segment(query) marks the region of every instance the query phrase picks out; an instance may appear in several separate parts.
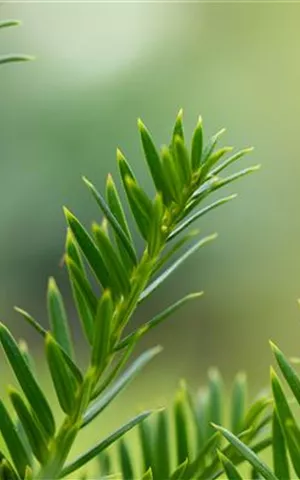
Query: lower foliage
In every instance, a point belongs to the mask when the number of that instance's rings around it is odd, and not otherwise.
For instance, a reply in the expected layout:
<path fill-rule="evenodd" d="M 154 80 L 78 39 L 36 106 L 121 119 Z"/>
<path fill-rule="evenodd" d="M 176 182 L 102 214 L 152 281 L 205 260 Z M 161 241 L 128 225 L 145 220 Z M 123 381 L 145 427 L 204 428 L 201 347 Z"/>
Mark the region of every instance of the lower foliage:
<path fill-rule="evenodd" d="M 300 425 L 292 410 L 293 404 L 300 406 L 300 377 L 292 364 L 298 364 L 300 360 L 296 358 L 289 360 L 275 344 L 271 342 L 271 347 L 279 370 L 290 390 L 292 396 L 286 394 L 278 374 L 271 367 L 271 387 L 272 395 L 261 395 L 249 405 L 247 401 L 247 385 L 246 378 L 242 373 L 236 376 L 230 396 L 226 398 L 221 377 L 217 370 L 210 370 L 208 384 L 194 395 L 190 392 L 185 383 L 181 383 L 174 397 L 172 407 L 159 413 L 139 426 L 139 449 L 142 460 L 141 469 L 132 451 L 132 444 L 123 439 L 117 445 L 118 466 L 113 462 L 108 451 L 99 458 L 99 480 L 114 472 L 115 478 L 126 479 L 144 478 L 156 480 L 174 479 L 193 480 L 212 480 L 224 475 L 230 480 L 254 479 L 279 480 L 292 480 L 300 477 Z M 267 462 L 261 459 L 261 453 L 267 451 L 273 461 Z M 230 421 L 227 428 L 225 418 L 229 417 Z"/>
<path fill-rule="evenodd" d="M 272 367 L 271 372 L 272 406 L 271 447 L 273 460 L 272 465 L 268 465 L 259 458 L 254 448 L 248 447 L 245 443 L 244 439 L 219 426 L 215 427 L 230 444 L 255 470 L 260 477 L 269 480 L 289 480 L 300 478 L 300 423 L 296 419 L 291 407 L 295 404 L 296 406 L 300 406 L 300 378 L 292 363 L 299 363 L 298 359 L 289 360 L 275 344 L 271 342 L 271 347 L 279 370 L 290 390 L 292 397 L 286 394 L 279 377 Z M 242 476 L 226 456 L 221 459 L 228 478 L 242 478 Z"/>
<path fill-rule="evenodd" d="M 208 376 L 208 383 L 195 394 L 191 393 L 183 381 L 174 396 L 173 404 L 170 408 L 160 411 L 138 426 L 138 449 L 133 448 L 132 442 L 122 438 L 111 453 L 106 452 L 99 458 L 99 479 L 113 474 L 118 478 L 126 479 L 151 478 L 155 480 L 176 479 L 182 478 L 187 480 L 197 479 L 202 480 L 218 478 L 223 472 L 228 470 L 228 464 L 237 466 L 246 462 L 243 452 L 226 443 L 220 431 L 216 431 L 215 423 L 224 424 L 226 418 L 230 418 L 228 427 L 254 452 L 258 453 L 268 448 L 272 442 L 270 430 L 270 425 L 272 418 L 272 405 L 270 400 L 267 396 L 261 395 L 249 404 L 247 397 L 247 383 L 245 375 L 239 374 L 235 377 L 230 397 L 225 394 L 222 378 L 217 370 L 210 370 Z M 256 478 L 251 470 L 248 478 Z M 141 457 L 142 465 L 138 464 Z M 117 454 L 118 461 L 114 462 Z"/>

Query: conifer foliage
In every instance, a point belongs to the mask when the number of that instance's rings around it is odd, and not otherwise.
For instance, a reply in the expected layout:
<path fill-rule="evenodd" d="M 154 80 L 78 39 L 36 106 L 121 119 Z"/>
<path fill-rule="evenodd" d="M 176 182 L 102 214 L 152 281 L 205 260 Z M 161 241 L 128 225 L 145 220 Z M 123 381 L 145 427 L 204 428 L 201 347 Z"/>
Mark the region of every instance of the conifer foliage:
<path fill-rule="evenodd" d="M 0 399 L 0 431 L 10 456 L 0 452 L 0 478 L 5 479 L 56 479 L 71 475 L 96 457 L 106 455 L 107 449 L 118 441 L 124 478 L 130 478 L 132 468 L 127 443 L 120 438 L 138 424 L 142 437 L 145 470 L 140 473 L 142 478 L 183 478 L 184 472 L 196 472 L 199 465 L 203 466 L 203 448 L 207 455 L 219 442 L 220 433 L 214 433 L 211 426 L 207 436 L 196 445 L 199 451 L 191 464 L 188 446 L 188 434 L 184 414 L 186 403 L 195 417 L 199 416 L 189 400 L 184 389 L 179 391 L 174 406 L 178 442 L 177 446 L 178 464 L 172 472 L 162 439 L 168 435 L 165 412 L 157 412 L 156 423 L 162 448 L 157 450 L 154 464 L 149 447 L 148 425 L 145 421 L 153 411 L 142 412 L 104 438 L 99 433 L 99 441 L 74 459 L 69 459 L 69 453 L 81 430 L 88 427 L 124 389 L 132 380 L 160 351 L 160 347 L 155 347 L 143 353 L 128 366 L 130 356 L 139 340 L 147 333 L 189 302 L 201 297 L 202 291 L 188 294 L 179 299 L 129 334 L 123 334 L 133 314 L 142 302 L 146 302 L 151 296 L 191 255 L 216 238 L 216 233 L 200 238 L 198 230 L 190 229 L 191 225 L 208 213 L 232 200 L 236 196 L 232 195 L 210 200 L 213 194 L 234 181 L 256 170 L 258 166 L 251 167 L 226 175 L 226 169 L 252 150 L 248 148 L 231 154 L 232 147 L 217 147 L 223 129 L 208 141 L 204 141 L 202 118 L 198 120 L 190 143 L 185 139 L 182 110 L 176 119 L 170 140 L 161 149 L 157 148 L 147 127 L 139 119 L 138 130 L 145 164 L 153 181 L 154 195 L 149 196 L 133 171 L 125 155 L 118 148 L 117 153 L 120 182 L 108 175 L 103 193 L 87 178 L 82 179 L 98 207 L 101 220 L 88 230 L 70 209 L 64 208 L 67 230 L 64 259 L 82 332 L 88 344 L 89 360 L 84 369 L 79 366 L 70 328 L 69 316 L 64 304 L 64 299 L 54 278 L 49 279 L 47 295 L 48 325 L 46 329 L 30 314 L 20 308 L 15 308 L 22 317 L 39 335 L 44 345 L 46 362 L 63 418 L 59 423 L 47 396 L 36 375 L 33 360 L 24 342 L 17 341 L 5 324 L 0 324 L 0 343 L 18 383 L 18 387 L 8 387 L 11 410 Z M 232 457 L 223 449 L 215 459 L 218 466 L 224 465 L 225 471 L 233 471 Z M 217 414 L 218 404 L 218 382 L 214 377 L 211 381 L 211 408 Z M 11 54 L 0 57 L 0 64 L 27 60 L 32 57 Z M 142 253 L 138 254 L 133 227 L 140 236 L 144 247 Z M 0 29 L 16 25 L 15 21 L 0 22 Z M 247 420 L 238 416 L 234 419 L 236 427 Z M 125 192 L 126 205 L 121 201 L 120 188 Z M 281 416 L 275 426 L 279 436 Z M 214 415 L 209 420 L 219 422 L 219 415 Z M 256 430 L 248 435 L 254 440 Z M 237 388 L 236 396 L 244 394 Z"/>

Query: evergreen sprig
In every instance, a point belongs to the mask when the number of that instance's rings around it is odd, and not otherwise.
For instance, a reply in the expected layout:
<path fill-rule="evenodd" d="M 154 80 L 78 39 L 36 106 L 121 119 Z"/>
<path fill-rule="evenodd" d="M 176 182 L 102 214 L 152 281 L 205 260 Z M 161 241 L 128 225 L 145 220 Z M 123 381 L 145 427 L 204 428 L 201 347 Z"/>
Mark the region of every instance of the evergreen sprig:
<path fill-rule="evenodd" d="M 146 418 L 150 412 L 139 415 L 106 439 L 66 465 L 67 457 L 79 431 L 96 418 L 146 363 L 159 352 L 154 348 L 141 355 L 125 373 L 120 374 L 139 339 L 189 301 L 199 298 L 203 292 L 186 295 L 137 329 L 124 336 L 123 332 L 136 308 L 152 294 L 190 255 L 215 238 L 215 234 L 195 240 L 195 232 L 188 232 L 182 236 L 196 219 L 232 199 L 233 195 L 213 202 L 199 209 L 199 205 L 214 191 L 257 168 L 251 167 L 228 177 L 220 177 L 221 168 L 215 165 L 230 150 L 226 148 L 215 149 L 218 135 L 213 137 L 207 147 L 203 148 L 202 120 L 198 122 L 193 136 L 192 145 L 189 150 L 183 134 L 182 111 L 177 116 L 170 144 L 159 153 L 146 126 L 139 119 L 138 126 L 145 158 L 151 174 L 156 191 L 152 200 L 138 181 L 124 155 L 118 149 L 117 157 L 121 179 L 135 224 L 144 242 L 143 253 L 139 256 L 114 179 L 109 175 L 106 182 L 105 198 L 86 177 L 84 181 L 99 206 L 102 219 L 100 224 L 93 223 L 90 233 L 72 212 L 64 208 L 68 228 L 66 243 L 65 261 L 81 326 L 90 348 L 90 361 L 83 373 L 78 366 L 64 302 L 58 286 L 53 278 L 49 279 L 47 299 L 49 320 L 49 328 L 45 329 L 30 315 L 22 309 L 16 309 L 23 317 L 43 338 L 48 366 L 60 407 L 66 416 L 61 426 L 57 426 L 51 407 L 17 342 L 5 326 L 0 325 L 0 340 L 24 394 L 10 389 L 10 398 L 27 437 L 32 455 L 39 464 L 34 479 L 57 478 L 71 473 L 92 459 L 109 446 L 128 430 Z M 24 479 L 26 468 L 33 468 L 25 448 L 21 458 L 12 458 L 17 474 Z M 13 457 L 12 439 L 0 418 L 0 430 Z M 249 151 L 244 150 L 223 162 L 227 165 Z M 89 270 L 93 273 L 99 288 L 95 291 L 89 278 Z M 21 444 L 16 428 L 13 433 Z"/>
<path fill-rule="evenodd" d="M 124 336 L 124 330 L 140 303 L 149 298 L 179 266 L 195 252 L 215 238 L 215 234 L 194 240 L 198 233 L 188 230 L 192 223 L 210 211 L 232 200 L 235 196 L 231 195 L 198 208 L 215 191 L 245 175 L 258 169 L 257 165 L 226 176 L 220 175 L 228 166 L 246 154 L 251 149 L 242 150 L 219 163 L 232 148 L 215 148 L 223 129 L 204 146 L 202 120 L 197 123 L 190 147 L 185 141 L 181 110 L 176 119 L 170 143 L 159 151 L 142 121 L 137 122 L 144 154 L 155 188 L 154 198 L 150 198 L 136 177 L 123 153 L 117 149 L 117 158 L 121 180 L 130 212 L 144 244 L 143 253 L 139 255 L 116 184 L 111 176 L 107 177 L 104 196 L 88 179 L 83 180 L 100 208 L 101 221 L 92 225 L 91 231 L 85 228 L 75 215 L 65 208 L 67 231 L 65 254 L 64 258 L 81 327 L 89 347 L 89 361 L 83 371 L 78 364 L 70 328 L 69 319 L 59 287 L 52 277 L 48 282 L 47 300 L 49 327 L 45 328 L 23 309 L 15 308 L 29 324 L 39 333 L 44 344 L 46 360 L 59 405 L 64 416 L 62 423 L 58 424 L 51 405 L 37 378 L 32 359 L 24 342 L 18 342 L 4 324 L 0 324 L 0 340 L 7 359 L 19 384 L 19 389 L 8 387 L 8 393 L 16 416 L 12 415 L 0 399 L 0 430 L 10 456 L 10 460 L 0 451 L 0 478 L 45 480 L 61 478 L 73 473 L 93 459 L 102 455 L 128 431 L 138 425 L 142 433 L 145 459 L 149 452 L 145 421 L 152 411 L 146 411 L 136 416 L 73 460 L 68 459 L 70 451 L 80 431 L 100 415 L 160 350 L 156 347 L 144 352 L 124 371 L 130 356 L 140 338 L 188 302 L 201 296 L 202 292 L 187 295 L 129 334 Z M 178 434 L 178 466 L 170 478 L 180 478 L 189 466 L 188 436 L 183 412 L 185 397 L 181 392 L 175 402 L 175 415 Z M 131 467 L 126 445 L 123 440 L 120 447 L 123 470 L 129 472 Z M 158 427 L 162 436 L 166 434 L 165 414 L 161 411 L 158 415 Z M 29 57 L 11 55 L 1 59 L 0 63 L 29 59 Z M 153 478 L 152 466 L 145 461 L 145 471 L 141 478 Z M 218 400 L 216 390 L 211 402 L 217 414 Z M 159 462 L 163 471 L 168 472 L 161 455 Z M 1 28 L 13 25 L 17 22 L 8 21 L 1 24 Z M 98 288 L 90 280 L 90 271 L 94 275 Z M 220 416 L 213 416 L 211 420 L 218 421 Z M 213 437 L 210 431 L 207 442 Z"/>
<path fill-rule="evenodd" d="M 170 143 L 158 150 L 143 122 L 139 119 L 138 127 L 145 159 L 154 184 L 155 194 L 151 199 L 139 182 L 122 152 L 117 149 L 117 158 L 122 185 L 127 198 L 127 209 L 120 198 L 119 189 L 110 174 L 107 178 L 103 196 L 87 178 L 83 180 L 100 208 L 101 222 L 93 224 L 90 232 L 66 207 L 67 236 L 64 258 L 81 327 L 89 347 L 89 361 L 84 370 L 79 367 L 63 298 L 54 278 L 49 279 L 47 295 L 49 327 L 45 328 L 26 311 L 16 307 L 16 311 L 38 332 L 44 343 L 46 360 L 63 419 L 59 426 L 47 396 L 36 376 L 33 360 L 24 341 L 18 342 L 6 326 L 0 323 L 0 342 L 20 387 L 7 386 L 8 394 L 14 414 L 0 401 L 0 431 L 7 448 L 8 456 L 0 451 L 0 480 L 34 480 L 56 479 L 69 476 L 95 458 L 99 459 L 99 478 L 105 479 L 184 480 L 212 480 L 224 475 L 229 479 L 245 479 L 238 467 L 246 462 L 251 469 L 248 479 L 289 480 L 300 477 L 300 426 L 290 404 L 300 405 L 300 377 L 293 364 L 272 341 L 271 346 L 278 367 L 292 395 L 290 400 L 278 375 L 271 367 L 271 382 L 272 398 L 259 397 L 248 408 L 246 378 L 239 374 L 235 379 L 230 400 L 230 426 L 225 428 L 223 406 L 225 402 L 222 379 L 217 370 L 210 370 L 207 388 L 195 395 L 191 394 L 185 383 L 181 383 L 175 395 L 172 410 L 160 410 L 150 418 L 152 411 L 143 411 L 73 460 L 67 458 L 79 432 L 99 416 L 136 376 L 160 351 L 160 346 L 145 351 L 125 369 L 129 359 L 140 338 L 190 301 L 201 297 L 203 292 L 189 293 L 125 336 L 124 331 L 138 306 L 152 295 L 177 268 L 195 252 L 215 238 L 216 234 L 197 239 L 199 231 L 188 228 L 199 218 L 236 197 L 232 195 L 203 204 L 212 193 L 243 176 L 258 169 L 257 165 L 223 177 L 224 170 L 252 150 L 244 149 L 230 155 L 231 147 L 216 148 L 224 128 L 204 144 L 202 120 L 198 120 L 190 146 L 184 137 L 182 110 L 176 118 Z M 140 463 L 133 454 L 131 445 L 124 435 L 136 425 L 139 433 Z M 143 242 L 143 253 L 138 255 L 135 241 L 125 213 L 128 209 Z M 29 55 L 0 55 L 0 64 L 30 60 Z M 117 474 L 108 450 L 113 444 L 117 448 L 118 460 Z M 271 447 L 272 464 L 261 459 L 260 453 Z M 17 20 L 0 21 L 0 29 L 18 25 Z M 90 280 L 90 271 L 95 276 L 97 289 Z"/>

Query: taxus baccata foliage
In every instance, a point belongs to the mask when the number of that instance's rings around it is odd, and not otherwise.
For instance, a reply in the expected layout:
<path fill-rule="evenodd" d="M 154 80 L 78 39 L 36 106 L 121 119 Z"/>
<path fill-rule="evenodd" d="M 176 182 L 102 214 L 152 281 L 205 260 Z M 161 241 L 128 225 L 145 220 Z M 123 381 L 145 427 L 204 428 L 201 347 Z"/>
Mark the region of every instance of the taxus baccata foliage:
<path fill-rule="evenodd" d="M 221 375 L 216 369 L 211 369 L 208 374 L 208 383 L 195 394 L 190 391 L 185 382 L 181 382 L 177 391 L 174 396 L 173 405 L 169 408 L 158 413 L 139 425 L 138 430 L 138 449 L 133 447 L 131 441 L 122 439 L 117 443 L 117 465 L 112 454 L 105 452 L 99 457 L 99 478 L 105 475 L 116 473 L 116 478 L 130 479 L 142 478 L 141 472 L 147 472 L 148 478 L 159 480 L 181 478 L 185 480 L 208 480 L 216 478 L 227 472 L 229 461 L 232 465 L 231 472 L 238 466 L 246 462 L 243 454 L 225 441 L 220 432 L 216 431 L 212 424 L 224 424 L 229 417 L 229 429 L 256 453 L 263 451 L 273 443 L 269 427 L 272 419 L 271 407 L 273 402 L 265 395 L 258 396 L 249 405 L 247 395 L 247 383 L 245 375 L 241 373 L 237 375 L 233 383 L 230 396 L 226 396 Z M 141 466 L 136 461 L 137 451 L 142 459 Z M 248 470 L 248 476 L 243 478 L 258 478 L 251 476 L 253 472 Z"/>
<path fill-rule="evenodd" d="M 250 168 L 225 177 L 220 175 L 225 168 L 249 150 L 244 150 L 216 164 L 230 150 L 226 148 L 215 149 L 219 133 L 212 138 L 206 147 L 202 148 L 202 123 L 200 119 L 193 134 L 192 146 L 189 150 L 183 137 L 182 112 L 177 117 L 170 144 L 158 152 L 146 127 L 140 120 L 138 126 L 145 158 L 151 173 L 156 190 L 154 198 L 149 197 L 136 178 L 125 156 L 118 149 L 117 156 L 121 180 L 136 227 L 144 241 L 144 252 L 138 256 L 115 182 L 109 174 L 106 182 L 105 195 L 101 195 L 93 184 L 85 178 L 84 181 L 98 205 L 103 218 L 100 224 L 94 222 L 90 233 L 72 213 L 66 209 L 67 232 L 65 261 L 83 334 L 89 344 L 90 360 L 85 371 L 81 371 L 77 363 L 67 315 L 59 288 L 53 278 L 49 279 L 48 296 L 49 330 L 45 330 L 30 314 L 18 308 L 19 313 L 41 336 L 45 344 L 46 359 L 60 406 L 66 417 L 61 425 L 57 425 L 46 395 L 41 388 L 22 349 L 4 325 L 0 326 L 0 339 L 8 360 L 19 382 L 21 391 L 9 388 L 9 396 L 30 445 L 23 446 L 23 440 L 3 404 L 0 426 L 17 474 L 23 479 L 29 468 L 37 468 L 34 478 L 58 478 L 72 473 L 107 448 L 128 430 L 145 419 L 151 412 L 143 412 L 73 461 L 66 462 L 70 450 L 80 430 L 87 427 L 121 391 L 143 366 L 160 351 L 157 347 L 142 354 L 125 372 L 120 374 L 137 342 L 146 333 L 188 302 L 199 298 L 202 292 L 189 294 L 178 300 L 136 330 L 125 336 L 123 332 L 136 308 L 143 302 L 194 252 L 215 238 L 215 234 L 197 240 L 197 233 L 188 229 L 193 222 L 213 209 L 231 200 L 233 196 L 225 197 L 199 208 L 200 204 L 215 191 L 257 168 Z M 96 291 L 91 285 L 88 274 L 90 269 L 100 288 Z M 16 455 L 16 441 L 20 446 Z"/>
<path fill-rule="evenodd" d="M 280 349 L 271 341 L 271 348 L 280 372 L 289 388 L 289 395 L 285 392 L 280 377 L 271 366 L 271 379 L 272 401 L 270 442 L 272 454 L 272 463 L 267 463 L 258 456 L 258 451 L 246 444 L 244 438 L 219 425 L 214 425 L 214 427 L 228 442 L 231 449 L 252 467 L 256 474 L 255 478 L 263 478 L 269 480 L 292 480 L 300 477 L 300 424 L 293 411 L 294 405 L 298 408 L 300 404 L 300 376 L 293 364 L 299 364 L 299 358 L 288 359 Z M 222 463 L 228 478 L 243 479 L 242 475 L 226 454 L 219 457 Z"/>
<path fill-rule="evenodd" d="M 124 331 L 136 309 L 152 295 L 185 260 L 198 250 L 216 238 L 216 233 L 200 239 L 197 230 L 190 230 L 190 226 L 198 219 L 233 199 L 233 195 L 207 202 L 214 192 L 258 168 L 251 167 L 226 176 L 226 169 L 252 149 L 246 149 L 230 155 L 231 147 L 217 148 L 217 143 L 224 130 L 220 131 L 204 144 L 202 122 L 200 117 L 193 133 L 191 145 L 186 142 L 183 129 L 182 114 L 180 110 L 169 142 L 158 151 L 146 126 L 139 119 L 138 128 L 144 157 L 155 187 L 155 195 L 151 198 L 137 179 L 125 155 L 117 149 L 117 159 L 121 183 L 127 198 L 127 206 L 123 205 L 119 193 L 120 188 L 110 174 L 107 178 L 103 195 L 86 177 L 83 181 L 99 207 L 100 223 L 94 222 L 90 232 L 69 209 L 64 209 L 67 229 L 64 264 L 68 274 L 80 325 L 89 347 L 89 361 L 83 370 L 79 366 L 70 330 L 69 320 L 59 288 L 53 277 L 49 280 L 47 298 L 49 325 L 47 330 L 25 310 L 16 308 L 22 317 L 39 333 L 44 346 L 49 372 L 63 416 L 63 421 L 58 423 L 47 397 L 36 376 L 31 357 L 24 343 L 18 342 L 4 324 L 0 324 L 0 341 L 7 359 L 19 384 L 18 388 L 8 386 L 8 394 L 14 411 L 12 415 L 0 399 L 0 430 L 10 456 L 0 453 L 2 478 L 27 479 L 56 479 L 71 475 L 106 450 L 136 425 L 141 425 L 152 412 L 146 411 L 139 414 L 105 438 L 100 437 L 98 442 L 74 459 L 69 459 L 69 453 L 80 431 L 88 427 L 122 391 L 146 364 L 159 353 L 161 347 L 155 347 L 143 353 L 129 367 L 125 367 L 132 352 L 140 338 L 188 302 L 199 298 L 203 292 L 191 293 L 178 300 L 137 329 L 126 335 Z M 125 214 L 127 207 L 143 242 L 143 252 L 139 255 Z M 23 59 L 27 57 L 11 56 L 3 62 Z M 141 473 L 144 478 L 151 478 L 151 469 Z M 90 272 L 94 277 L 97 287 L 90 281 Z M 178 422 L 183 426 L 178 406 Z M 179 478 L 178 470 L 169 478 Z M 161 412 L 157 418 L 163 418 Z"/>

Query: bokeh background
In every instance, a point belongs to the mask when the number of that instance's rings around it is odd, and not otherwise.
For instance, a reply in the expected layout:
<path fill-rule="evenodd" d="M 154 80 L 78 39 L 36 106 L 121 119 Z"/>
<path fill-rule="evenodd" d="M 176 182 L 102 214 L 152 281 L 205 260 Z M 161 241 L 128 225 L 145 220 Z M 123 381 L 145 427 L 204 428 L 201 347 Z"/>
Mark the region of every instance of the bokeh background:
<path fill-rule="evenodd" d="M 203 116 L 207 137 L 225 125 L 224 143 L 238 147 L 254 145 L 256 150 L 243 161 L 245 166 L 261 162 L 262 171 L 235 184 L 227 191 L 239 193 L 238 199 L 198 222 L 203 233 L 219 232 L 219 238 L 188 261 L 145 306 L 135 319 L 136 325 L 187 292 L 205 289 L 205 297 L 180 312 L 146 338 L 138 350 L 160 343 L 165 347 L 163 352 L 110 411 L 110 428 L 142 406 L 158 405 L 170 399 L 180 378 L 184 376 L 194 389 L 204 381 L 208 366 L 220 366 L 227 385 L 238 370 L 247 370 L 252 394 L 267 384 L 271 357 L 268 344 L 270 338 L 279 343 L 284 351 L 292 355 L 299 354 L 300 314 L 297 299 L 300 294 L 300 231 L 299 202 L 300 154 L 299 150 L 300 84 L 300 4 L 244 3 L 141 3 L 6 3 L 0 6 L 0 18 L 20 18 L 24 26 L 1 33 L 0 53 L 17 52 L 35 54 L 36 62 L 7 66 L 0 71 L 0 132 L 1 152 L 0 175 L 0 293 L 1 319 L 9 324 L 17 336 L 25 337 L 32 349 L 42 358 L 42 347 L 39 340 L 13 311 L 13 305 L 21 305 L 46 325 L 45 291 L 49 275 L 54 275 L 66 296 L 76 342 L 84 357 L 85 349 L 72 308 L 65 272 L 59 266 L 64 246 L 65 224 L 61 206 L 66 205 L 88 225 L 100 214 L 81 179 L 83 173 L 102 190 L 107 172 L 116 174 L 115 149 L 120 146 L 132 163 L 142 184 L 151 192 L 151 184 L 142 154 L 136 126 L 136 118 L 141 116 L 159 145 L 168 142 L 177 110 L 184 107 L 186 136 L 191 134 L 199 113 Z M 1 369 L 7 376 L 2 355 Z M 45 370 L 40 360 L 38 369 Z"/>

